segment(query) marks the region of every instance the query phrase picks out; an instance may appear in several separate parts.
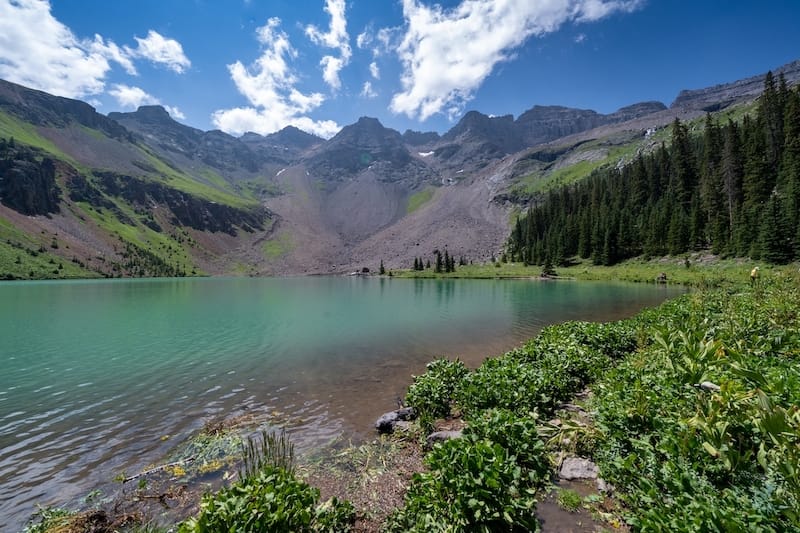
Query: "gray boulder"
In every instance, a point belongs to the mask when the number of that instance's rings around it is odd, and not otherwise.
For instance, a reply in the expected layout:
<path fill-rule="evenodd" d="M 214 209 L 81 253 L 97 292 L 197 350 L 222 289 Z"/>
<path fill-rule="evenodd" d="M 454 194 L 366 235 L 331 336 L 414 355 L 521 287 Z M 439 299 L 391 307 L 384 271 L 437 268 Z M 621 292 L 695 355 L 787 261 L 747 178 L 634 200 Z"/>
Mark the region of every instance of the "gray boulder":
<path fill-rule="evenodd" d="M 564 459 L 561 466 L 559 477 L 564 480 L 589 479 L 597 479 L 599 470 L 596 464 L 587 459 L 576 457 L 569 457 Z"/>
<path fill-rule="evenodd" d="M 413 420 L 416 416 L 413 408 L 409 407 L 406 407 L 383 414 L 376 420 L 375 427 L 380 434 L 393 433 L 398 421 L 406 421 Z"/>
<path fill-rule="evenodd" d="M 438 442 L 443 442 L 447 440 L 459 438 L 463 435 L 461 430 L 452 430 L 450 431 L 438 431 L 430 434 L 426 437 L 426 442 L 428 449 Z"/>

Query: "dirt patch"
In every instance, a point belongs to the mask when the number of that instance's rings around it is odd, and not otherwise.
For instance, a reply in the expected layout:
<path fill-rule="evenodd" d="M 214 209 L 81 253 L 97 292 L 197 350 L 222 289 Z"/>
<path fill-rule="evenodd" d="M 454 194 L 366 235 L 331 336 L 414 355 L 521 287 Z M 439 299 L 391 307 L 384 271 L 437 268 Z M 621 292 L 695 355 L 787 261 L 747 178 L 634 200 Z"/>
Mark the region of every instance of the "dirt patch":
<path fill-rule="evenodd" d="M 404 497 L 414 473 L 423 471 L 423 449 L 413 437 L 382 437 L 364 445 L 348 445 L 329 450 L 317 460 L 313 460 L 299 467 L 299 476 L 311 485 L 320 489 L 322 502 L 333 496 L 342 499 L 348 499 L 353 503 L 357 514 L 355 532 L 378 532 L 392 511 L 402 506 Z"/>

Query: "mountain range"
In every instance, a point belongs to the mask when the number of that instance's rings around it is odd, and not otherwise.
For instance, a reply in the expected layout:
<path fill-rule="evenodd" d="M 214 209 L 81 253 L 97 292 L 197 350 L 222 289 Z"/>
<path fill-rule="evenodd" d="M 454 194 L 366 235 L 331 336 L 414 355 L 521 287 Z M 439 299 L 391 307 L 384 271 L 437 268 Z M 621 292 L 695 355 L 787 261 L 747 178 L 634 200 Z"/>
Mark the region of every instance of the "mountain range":
<path fill-rule="evenodd" d="M 0 80 L 0 276 L 11 278 L 87 276 L 134 276 L 203 274 L 280 275 L 347 272 L 364 267 L 410 268 L 416 257 L 430 257 L 434 250 L 448 249 L 452 255 L 482 262 L 501 252 L 513 216 L 552 187 L 575 181 L 604 165 L 619 165 L 669 139 L 665 127 L 676 119 L 690 122 L 709 113 L 744 113 L 763 87 L 763 75 L 754 77 L 704 89 L 682 91 L 669 107 L 659 102 L 639 102 L 609 114 L 557 106 L 535 106 L 518 116 L 491 116 L 470 110 L 446 133 L 391 130 L 374 118 L 363 117 L 326 141 L 291 126 L 265 137 L 251 132 L 237 138 L 220 131 L 203 131 L 178 123 L 160 106 L 141 106 L 136 112 L 100 114 L 87 103 L 54 96 Z M 800 60 L 776 69 L 791 85 L 800 81 Z"/>

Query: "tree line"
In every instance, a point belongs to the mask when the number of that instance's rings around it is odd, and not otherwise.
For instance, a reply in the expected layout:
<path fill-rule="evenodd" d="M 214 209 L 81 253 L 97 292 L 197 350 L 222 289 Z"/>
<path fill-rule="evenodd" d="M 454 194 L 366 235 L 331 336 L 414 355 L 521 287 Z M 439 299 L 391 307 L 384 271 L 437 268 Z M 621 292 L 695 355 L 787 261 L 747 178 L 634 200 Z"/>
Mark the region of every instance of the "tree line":
<path fill-rule="evenodd" d="M 585 180 L 550 192 L 517 220 L 508 241 L 507 252 L 512 260 L 541 265 L 547 262 L 563 265 L 576 256 L 607 266 L 634 256 L 659 256 L 706 250 L 724 256 L 748 257 L 782 265 L 800 257 L 800 86 L 791 91 L 782 75 L 777 79 L 768 72 L 753 117 L 749 113 L 738 123 L 730 119 L 723 125 L 707 114 L 702 134 L 691 135 L 686 125 L 677 119 L 672 124 L 671 145 L 662 144 L 650 154 L 641 154 L 623 168 L 606 168 L 595 171 Z"/>

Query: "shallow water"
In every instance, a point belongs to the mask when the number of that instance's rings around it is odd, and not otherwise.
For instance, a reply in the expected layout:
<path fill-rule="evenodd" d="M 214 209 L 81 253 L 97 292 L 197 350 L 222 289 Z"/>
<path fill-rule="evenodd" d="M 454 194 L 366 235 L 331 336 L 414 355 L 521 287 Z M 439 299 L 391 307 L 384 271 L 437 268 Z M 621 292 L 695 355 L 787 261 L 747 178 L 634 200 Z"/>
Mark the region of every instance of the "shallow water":
<path fill-rule="evenodd" d="M 302 451 L 340 435 L 369 436 L 376 416 L 395 407 L 414 373 L 422 373 L 425 363 L 438 355 L 458 356 L 472 367 L 517 345 L 548 324 L 568 320 L 609 320 L 626 316 L 681 292 L 665 286 L 512 280 L 419 280 L 315 277 L 252 279 L 178 279 L 0 283 L 0 531 L 17 531 L 39 504 L 71 504 L 122 472 L 133 473 L 158 460 L 209 419 L 245 409 L 263 410 L 288 429 L 293 441 Z"/>

